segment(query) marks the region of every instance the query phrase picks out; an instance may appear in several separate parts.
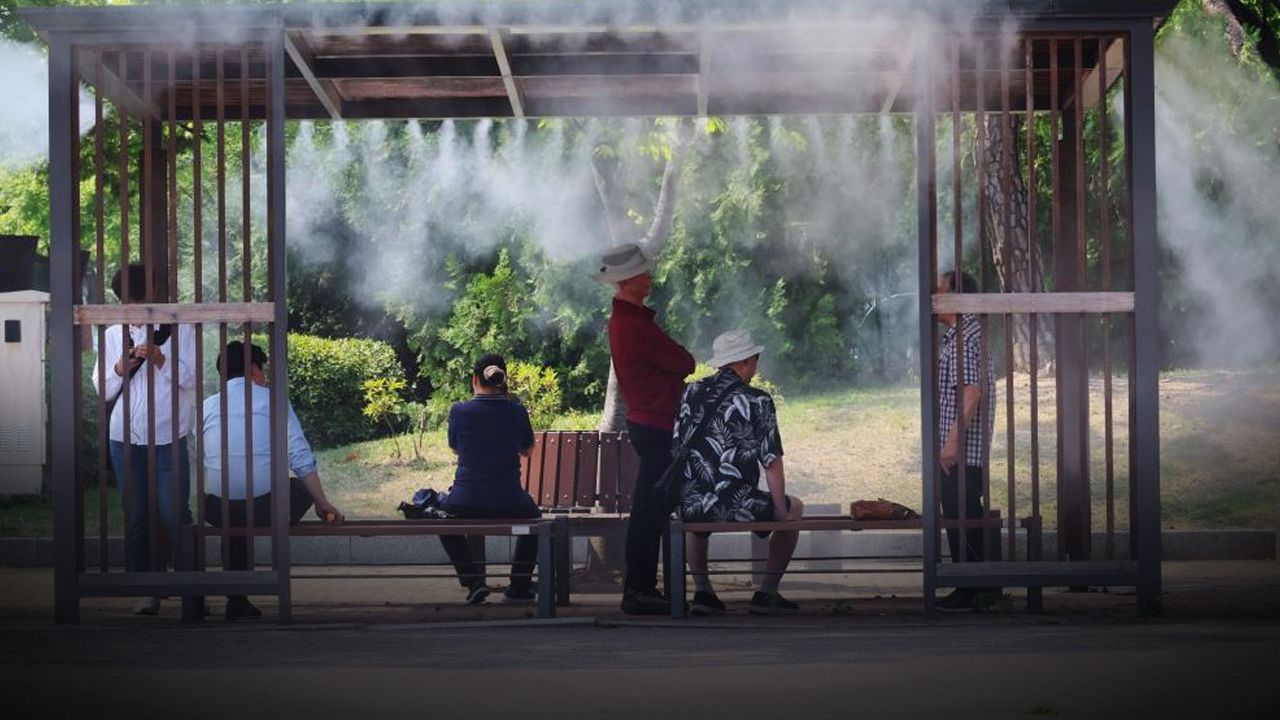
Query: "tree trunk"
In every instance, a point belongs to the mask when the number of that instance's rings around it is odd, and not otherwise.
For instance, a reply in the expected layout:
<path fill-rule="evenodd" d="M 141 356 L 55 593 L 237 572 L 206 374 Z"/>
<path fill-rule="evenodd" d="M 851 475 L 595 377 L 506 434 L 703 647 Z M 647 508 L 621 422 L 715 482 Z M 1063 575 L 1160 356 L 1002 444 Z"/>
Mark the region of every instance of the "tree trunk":
<path fill-rule="evenodd" d="M 1018 140 L 1024 132 L 1022 119 L 1010 114 L 1006 127 L 998 113 L 985 118 L 985 178 L 987 243 L 1003 290 L 1018 293 L 1044 291 L 1043 257 L 1038 245 L 1030 247 L 1028 229 L 1028 187 L 1020 169 Z M 1014 317 L 1011 330 L 1014 341 L 1014 370 L 1027 373 L 1030 369 L 1030 322 L 1026 315 Z M 1040 348 L 1052 348 L 1048 322 L 1039 322 Z M 1005 142 L 1010 143 L 1007 152 L 1010 172 L 1005 173 Z M 1041 366 L 1052 355 L 1042 351 L 1039 355 Z"/>
<path fill-rule="evenodd" d="M 635 241 L 648 257 L 657 257 L 667 241 L 677 193 L 679 173 L 683 163 L 691 125 L 682 119 L 676 130 L 676 138 L 669 158 L 665 165 L 651 223 L 644 235 Z M 590 539 L 586 572 L 593 573 L 621 571 L 625 563 L 625 540 L 621 531 Z M 625 430 L 626 405 L 619 392 L 615 368 L 611 362 L 602 413 L 598 428 L 601 432 L 619 432 Z M 626 224 L 619 220 L 620 209 L 616 202 L 616 192 L 610 187 L 605 175 L 593 161 L 592 172 L 613 241 L 619 242 L 618 231 Z"/>

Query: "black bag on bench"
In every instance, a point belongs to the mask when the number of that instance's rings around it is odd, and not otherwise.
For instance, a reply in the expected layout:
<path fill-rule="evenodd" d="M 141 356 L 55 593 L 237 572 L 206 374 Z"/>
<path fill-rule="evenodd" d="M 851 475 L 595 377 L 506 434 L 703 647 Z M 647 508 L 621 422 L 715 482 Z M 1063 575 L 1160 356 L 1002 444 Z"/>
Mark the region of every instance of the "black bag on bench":
<path fill-rule="evenodd" d="M 441 508 L 442 501 L 447 497 L 447 493 L 441 493 L 432 489 L 427 488 L 418 490 L 409 503 L 401 502 L 397 509 L 402 512 L 406 519 L 447 519 L 452 516 Z"/>

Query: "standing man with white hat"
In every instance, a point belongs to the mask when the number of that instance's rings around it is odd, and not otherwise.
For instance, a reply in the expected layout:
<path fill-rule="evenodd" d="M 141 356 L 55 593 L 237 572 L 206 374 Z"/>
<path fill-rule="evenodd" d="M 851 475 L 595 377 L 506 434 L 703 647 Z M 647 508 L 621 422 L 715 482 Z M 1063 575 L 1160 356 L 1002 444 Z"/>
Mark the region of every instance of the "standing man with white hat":
<path fill-rule="evenodd" d="M 657 261 L 647 257 L 637 244 L 615 246 L 604 255 L 595 281 L 616 286 L 608 328 L 610 347 L 618 385 L 627 407 L 626 420 L 631 440 L 639 456 L 639 467 L 626 539 L 626 573 L 621 609 L 628 614 L 666 614 L 669 610 L 668 600 L 657 590 L 657 566 L 663 525 L 672 508 L 660 507 L 654 492 L 654 484 L 672 461 L 671 442 L 676 408 L 684 388 L 684 378 L 694 371 L 696 361 L 687 350 L 671 338 L 654 322 L 655 311 L 643 305 L 652 285 L 651 271 Z"/>

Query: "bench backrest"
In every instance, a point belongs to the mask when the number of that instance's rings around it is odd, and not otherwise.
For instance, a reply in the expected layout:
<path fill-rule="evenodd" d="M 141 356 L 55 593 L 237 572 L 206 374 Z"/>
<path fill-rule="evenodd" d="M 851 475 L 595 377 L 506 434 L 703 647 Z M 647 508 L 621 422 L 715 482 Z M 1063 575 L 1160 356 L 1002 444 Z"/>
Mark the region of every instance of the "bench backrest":
<path fill-rule="evenodd" d="M 543 510 L 599 510 L 605 512 L 629 512 L 632 503 L 638 460 L 627 433 L 610 432 L 545 430 L 534 432 L 534 446 L 522 465 L 522 485 Z"/>

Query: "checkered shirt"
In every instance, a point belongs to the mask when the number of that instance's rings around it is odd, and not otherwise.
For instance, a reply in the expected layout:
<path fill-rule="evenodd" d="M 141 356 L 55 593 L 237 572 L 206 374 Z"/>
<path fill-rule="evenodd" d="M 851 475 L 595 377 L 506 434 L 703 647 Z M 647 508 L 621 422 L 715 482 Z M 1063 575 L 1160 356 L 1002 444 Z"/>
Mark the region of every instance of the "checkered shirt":
<path fill-rule="evenodd" d="M 963 325 L 964 344 L 963 361 L 963 380 L 965 385 L 981 385 L 984 341 L 981 324 L 974 315 L 961 315 L 961 322 L 948 328 L 943 336 L 938 358 L 938 385 L 940 394 L 938 446 L 941 450 L 957 418 L 956 342 L 959 325 Z M 989 352 L 986 362 L 986 391 L 984 399 L 980 401 L 978 411 L 965 430 L 965 464 L 973 466 L 986 466 L 994 419 L 995 388 L 993 362 Z"/>

